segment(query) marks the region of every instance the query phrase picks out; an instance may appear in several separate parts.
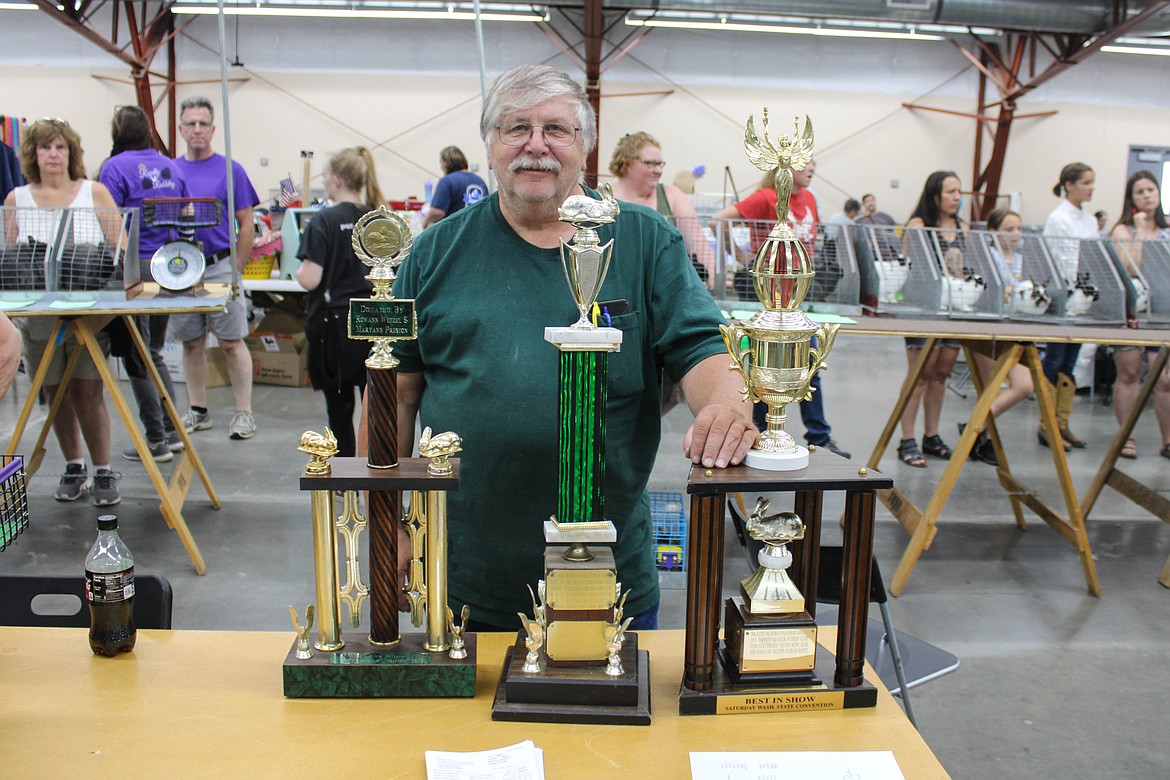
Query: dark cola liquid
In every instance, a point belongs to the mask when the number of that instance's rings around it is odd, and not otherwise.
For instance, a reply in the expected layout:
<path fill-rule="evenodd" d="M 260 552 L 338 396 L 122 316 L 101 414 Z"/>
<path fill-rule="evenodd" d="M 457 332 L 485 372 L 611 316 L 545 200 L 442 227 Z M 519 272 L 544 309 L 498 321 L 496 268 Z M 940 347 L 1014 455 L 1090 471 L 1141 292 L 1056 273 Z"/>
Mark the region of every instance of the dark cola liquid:
<path fill-rule="evenodd" d="M 132 610 L 133 598 L 112 604 L 89 604 L 91 623 L 89 635 L 91 648 L 95 654 L 109 656 L 132 651 L 136 640 L 136 628 L 133 621 Z"/>

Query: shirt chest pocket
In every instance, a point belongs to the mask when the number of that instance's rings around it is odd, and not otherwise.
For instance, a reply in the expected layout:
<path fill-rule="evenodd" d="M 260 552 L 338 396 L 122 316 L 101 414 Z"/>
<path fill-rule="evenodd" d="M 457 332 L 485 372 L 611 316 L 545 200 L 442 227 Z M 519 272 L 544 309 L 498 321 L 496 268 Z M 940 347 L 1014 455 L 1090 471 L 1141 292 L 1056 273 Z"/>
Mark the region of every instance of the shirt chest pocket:
<path fill-rule="evenodd" d="M 609 354 L 608 373 L 608 391 L 611 396 L 622 397 L 636 395 L 642 392 L 646 385 L 646 371 L 645 324 L 637 311 L 611 317 L 611 326 L 622 331 L 622 343 L 620 351 Z"/>

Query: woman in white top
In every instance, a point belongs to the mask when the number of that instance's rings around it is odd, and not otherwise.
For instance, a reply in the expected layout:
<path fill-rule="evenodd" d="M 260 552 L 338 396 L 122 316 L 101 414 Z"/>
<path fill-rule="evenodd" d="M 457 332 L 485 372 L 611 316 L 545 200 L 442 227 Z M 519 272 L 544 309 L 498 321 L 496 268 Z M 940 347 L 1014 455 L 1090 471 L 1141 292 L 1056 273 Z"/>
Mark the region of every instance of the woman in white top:
<path fill-rule="evenodd" d="M 32 124 L 21 140 L 20 157 L 22 172 L 29 184 L 13 190 L 5 199 L 4 206 L 24 208 L 11 210 L 5 226 L 7 245 L 29 238 L 48 244 L 55 239 L 55 226 L 63 213 L 53 209 L 117 208 L 106 187 L 85 178 L 80 137 L 63 119 L 42 119 Z M 67 358 L 76 349 L 82 350 L 52 425 L 67 464 L 54 497 L 61 501 L 74 501 L 81 497 L 90 483 L 82 445 L 83 437 L 93 464 L 93 505 L 109 506 L 120 502 L 116 478 L 110 469 L 110 421 L 105 405 L 103 382 L 87 350 L 71 340 L 55 352 L 45 378 L 44 390 L 50 405 L 57 394 Z M 18 320 L 24 340 L 24 361 L 31 372 L 36 370 L 56 324 L 52 317 L 31 317 Z M 95 212 L 74 211 L 72 223 L 75 243 L 101 244 L 104 232 Z M 108 338 L 99 338 L 104 351 L 108 354 Z"/>
<path fill-rule="evenodd" d="M 1141 271 L 1143 241 L 1170 241 L 1170 225 L 1162 211 L 1160 190 L 1155 176 L 1146 169 L 1133 173 L 1128 180 L 1120 219 L 1111 231 L 1119 256 L 1132 276 Z M 1113 387 L 1114 409 L 1119 423 L 1124 421 L 1132 409 L 1139 392 L 1139 384 L 1145 362 L 1143 357 L 1157 352 L 1156 348 L 1144 349 L 1140 347 L 1114 346 L 1113 354 L 1117 369 L 1117 378 Z M 1154 406 L 1162 441 L 1160 455 L 1170 459 L 1170 367 L 1159 379 L 1155 389 Z M 1133 459 L 1137 457 L 1136 441 L 1129 437 L 1120 453 L 1122 457 Z"/>
<path fill-rule="evenodd" d="M 1049 216 L 1043 233 L 1047 239 L 1074 239 L 1069 241 L 1049 240 L 1048 245 L 1069 286 L 1075 284 L 1079 259 L 1080 239 L 1093 239 L 1099 236 L 1097 222 L 1093 214 L 1083 210 L 1083 205 L 1091 200 L 1095 185 L 1095 174 L 1088 165 L 1078 162 L 1065 165 L 1053 193 L 1063 199 Z M 1041 366 L 1056 400 L 1056 411 L 1062 446 L 1082 448 L 1088 444 L 1070 430 L 1069 423 L 1076 390 L 1073 372 L 1080 349 L 1080 344 L 1048 343 Z M 1041 428 L 1038 435 L 1041 445 L 1050 446 L 1045 431 Z"/>

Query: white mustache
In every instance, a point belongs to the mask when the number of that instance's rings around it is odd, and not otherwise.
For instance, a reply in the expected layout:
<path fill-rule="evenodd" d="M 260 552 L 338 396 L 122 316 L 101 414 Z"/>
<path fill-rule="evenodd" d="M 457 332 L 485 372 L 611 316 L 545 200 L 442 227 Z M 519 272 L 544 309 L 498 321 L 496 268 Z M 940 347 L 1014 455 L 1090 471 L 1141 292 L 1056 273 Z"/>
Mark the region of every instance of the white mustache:
<path fill-rule="evenodd" d="M 508 169 L 511 174 L 523 170 L 530 170 L 560 173 L 562 167 L 560 162 L 556 158 L 550 157 L 536 157 L 529 155 L 514 158 L 509 164 Z"/>

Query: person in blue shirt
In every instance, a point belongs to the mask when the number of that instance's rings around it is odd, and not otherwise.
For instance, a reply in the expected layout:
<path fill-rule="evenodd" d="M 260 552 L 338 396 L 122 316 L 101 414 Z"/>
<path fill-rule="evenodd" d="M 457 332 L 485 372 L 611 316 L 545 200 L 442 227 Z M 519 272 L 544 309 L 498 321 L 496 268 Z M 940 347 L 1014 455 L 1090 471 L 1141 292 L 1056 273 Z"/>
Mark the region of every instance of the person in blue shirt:
<path fill-rule="evenodd" d="M 444 174 L 436 186 L 430 202 L 430 206 L 424 218 L 424 228 L 428 227 L 468 206 L 478 202 L 487 196 L 488 188 L 482 178 L 468 170 L 468 162 L 462 151 L 454 146 L 447 146 L 440 154 L 440 161 Z"/>

